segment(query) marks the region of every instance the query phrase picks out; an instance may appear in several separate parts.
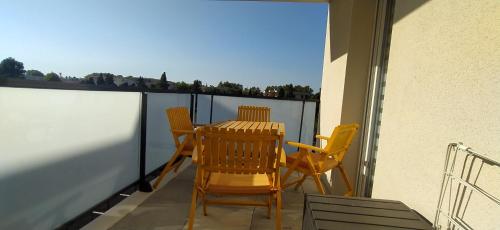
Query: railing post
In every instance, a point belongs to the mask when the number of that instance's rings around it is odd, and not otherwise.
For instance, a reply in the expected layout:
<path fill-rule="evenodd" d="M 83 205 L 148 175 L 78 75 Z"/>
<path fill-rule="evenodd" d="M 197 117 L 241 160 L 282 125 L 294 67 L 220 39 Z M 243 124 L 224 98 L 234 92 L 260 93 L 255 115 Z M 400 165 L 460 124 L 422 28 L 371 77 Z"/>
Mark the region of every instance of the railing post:
<path fill-rule="evenodd" d="M 212 123 L 213 113 L 213 102 L 214 96 L 212 93 L 211 97 L 210 108 L 210 123 L 209 121 L 210 125 Z"/>
<path fill-rule="evenodd" d="M 300 144 L 301 140 L 302 130 L 303 125 L 304 109 L 306 100 L 304 99 L 302 102 L 301 118 L 300 125 L 299 134 L 298 141 Z"/>
<path fill-rule="evenodd" d="M 192 122 L 194 123 L 194 112 L 193 114 L 194 110 L 193 112 L 194 102 L 194 96 L 191 92 L 190 97 L 190 117 Z"/>
<path fill-rule="evenodd" d="M 318 134 L 319 118 L 319 113 L 320 107 L 319 109 L 320 103 L 320 101 L 317 101 L 316 103 L 315 114 L 314 123 L 313 140 L 313 146 L 316 146 L 317 142 L 317 140 L 316 135 Z"/>
<path fill-rule="evenodd" d="M 197 123 L 197 119 L 198 103 L 198 93 L 196 93 L 195 96 L 194 116 L 194 122 L 192 123 L 196 124 Z"/>
<path fill-rule="evenodd" d="M 141 131 L 140 134 L 140 170 L 139 187 L 139 191 L 144 192 L 151 192 L 152 188 L 148 181 L 146 179 L 146 142 L 147 120 L 147 95 L 143 90 L 141 93 L 141 113 L 140 120 L 141 118 L 140 127 Z"/>

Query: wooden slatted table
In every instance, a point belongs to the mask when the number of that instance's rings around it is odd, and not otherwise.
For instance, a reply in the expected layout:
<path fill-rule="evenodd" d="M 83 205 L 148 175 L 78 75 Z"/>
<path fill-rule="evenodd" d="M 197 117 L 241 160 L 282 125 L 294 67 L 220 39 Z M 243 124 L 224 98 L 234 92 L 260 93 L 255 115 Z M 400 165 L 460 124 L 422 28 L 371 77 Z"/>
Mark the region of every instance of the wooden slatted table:
<path fill-rule="evenodd" d="M 225 121 L 212 124 L 208 126 L 216 127 L 221 129 L 225 129 L 229 132 L 235 132 L 252 133 L 257 130 L 261 131 L 268 131 L 272 134 L 279 135 L 283 146 L 284 147 L 283 141 L 285 136 L 285 124 L 280 122 L 267 122 L 245 121 L 240 121 L 228 120 L 230 121 Z M 282 151 L 280 159 L 280 165 L 286 164 L 286 156 L 284 151 Z M 193 153 L 193 162 L 197 162 L 197 152 L 196 149 Z"/>
<path fill-rule="evenodd" d="M 305 200 L 304 209 L 303 230 L 322 229 L 326 230 L 335 229 L 349 230 L 354 229 L 379 230 L 388 229 L 390 230 L 419 229 L 423 230 L 432 229 L 432 225 L 422 217 L 403 203 L 398 201 L 353 197 L 333 196 L 315 195 L 307 194 Z"/>
<path fill-rule="evenodd" d="M 267 122 L 245 121 L 236 121 L 230 120 L 226 121 L 212 124 L 210 126 L 228 130 L 229 131 L 237 132 L 252 133 L 256 131 L 256 130 L 265 131 L 265 130 L 269 131 L 273 134 L 279 135 L 284 138 L 285 132 L 285 127 L 284 123 L 276 122 Z"/>

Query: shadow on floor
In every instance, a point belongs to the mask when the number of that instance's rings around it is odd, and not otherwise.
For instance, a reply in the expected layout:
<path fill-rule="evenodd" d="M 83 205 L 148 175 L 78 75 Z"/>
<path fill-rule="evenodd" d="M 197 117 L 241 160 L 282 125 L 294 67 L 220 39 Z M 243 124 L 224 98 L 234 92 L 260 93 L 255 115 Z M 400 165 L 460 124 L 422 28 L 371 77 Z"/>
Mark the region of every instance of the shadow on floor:
<path fill-rule="evenodd" d="M 114 230 L 164 230 L 185 229 L 190 205 L 195 170 L 195 166 L 191 165 L 146 200 L 141 205 L 118 222 L 110 229 Z M 263 229 L 274 229 L 274 207 L 271 220 L 267 218 L 267 208 L 263 207 L 221 206 L 207 206 L 208 216 L 203 216 L 201 206 L 198 204 L 194 225 L 194 229 Z M 301 229 L 302 223 L 303 202 L 304 192 L 316 193 L 314 182 L 311 180 L 306 180 L 300 189 L 294 190 L 293 188 L 287 189 L 283 192 L 282 229 Z M 264 199 L 264 197 L 248 197 L 248 199 Z"/>

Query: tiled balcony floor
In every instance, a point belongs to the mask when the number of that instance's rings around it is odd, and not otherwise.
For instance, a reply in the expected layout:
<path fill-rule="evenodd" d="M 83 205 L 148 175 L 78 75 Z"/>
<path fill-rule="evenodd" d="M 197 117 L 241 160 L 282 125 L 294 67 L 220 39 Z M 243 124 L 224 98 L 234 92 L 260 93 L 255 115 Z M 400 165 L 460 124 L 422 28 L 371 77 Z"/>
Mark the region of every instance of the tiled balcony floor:
<path fill-rule="evenodd" d="M 163 187 L 153 194 L 134 210 L 114 225 L 111 230 L 163 230 L 186 229 L 187 220 L 191 198 L 195 170 L 195 166 L 191 165 L 174 178 Z M 208 216 L 203 216 L 202 211 L 202 206 L 198 204 L 195 220 L 194 229 L 237 229 L 274 229 L 274 223 L 275 207 L 273 207 L 272 219 L 267 219 L 267 207 L 225 206 L 217 206 L 213 205 L 207 207 Z M 286 189 L 283 193 L 282 229 L 301 229 L 302 224 L 303 200 L 303 196 L 304 192 L 316 193 L 314 182 L 311 180 L 306 180 L 301 188 L 297 190 L 290 188 Z M 246 197 L 243 199 L 264 199 L 264 197 Z"/>

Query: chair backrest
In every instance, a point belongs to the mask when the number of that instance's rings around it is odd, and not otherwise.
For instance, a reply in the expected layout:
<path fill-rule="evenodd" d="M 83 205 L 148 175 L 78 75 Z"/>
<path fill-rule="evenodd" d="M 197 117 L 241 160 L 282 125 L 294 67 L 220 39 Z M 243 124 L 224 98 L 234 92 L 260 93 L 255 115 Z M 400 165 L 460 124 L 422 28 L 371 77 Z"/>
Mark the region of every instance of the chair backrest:
<path fill-rule="evenodd" d="M 270 120 L 271 109 L 267 107 L 247 106 L 239 106 L 238 109 L 238 115 L 237 120 L 242 121 L 254 121 L 269 122 Z"/>
<path fill-rule="evenodd" d="M 203 170 L 207 172 L 214 172 L 238 174 L 271 174 L 279 172 L 279 162 L 281 154 L 276 153 L 282 151 L 278 148 L 282 148 L 280 141 L 280 137 L 276 134 L 272 134 L 268 132 L 256 130 L 252 132 L 245 133 L 241 132 L 236 133 L 227 130 L 223 128 L 219 128 L 211 126 L 207 126 L 197 130 L 197 147 L 201 150 L 202 141 L 204 146 L 203 151 L 198 161 Z"/>
<path fill-rule="evenodd" d="M 178 138 L 182 134 L 176 131 L 183 130 L 194 130 L 194 127 L 192 123 L 190 118 L 189 111 L 186 107 L 174 107 L 166 109 L 166 113 L 176 145 L 177 146 L 180 144 Z"/>
<path fill-rule="evenodd" d="M 340 162 L 342 161 L 357 132 L 359 125 L 355 123 L 351 124 L 337 126 L 332 133 L 329 139 L 327 140 L 327 144 L 324 149 L 326 153 L 326 157 L 335 157 L 336 160 Z"/>

